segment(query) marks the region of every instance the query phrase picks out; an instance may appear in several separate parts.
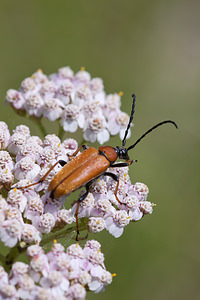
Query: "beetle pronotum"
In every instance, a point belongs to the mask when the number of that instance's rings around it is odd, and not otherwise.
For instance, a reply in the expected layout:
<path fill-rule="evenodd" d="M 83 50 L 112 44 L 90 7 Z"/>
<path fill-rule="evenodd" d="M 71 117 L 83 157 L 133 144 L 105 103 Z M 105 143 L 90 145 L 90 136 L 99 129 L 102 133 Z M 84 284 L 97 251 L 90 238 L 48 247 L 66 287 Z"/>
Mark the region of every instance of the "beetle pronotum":
<path fill-rule="evenodd" d="M 110 167 L 114 168 L 117 167 L 125 167 L 131 165 L 134 161 L 129 158 L 128 152 L 132 149 L 148 134 L 158 127 L 164 124 L 169 123 L 173 124 L 177 129 L 178 127 L 174 121 L 168 120 L 163 121 L 155 125 L 148 130 L 133 144 L 127 148 L 125 148 L 127 135 L 130 128 L 134 113 L 136 97 L 133 93 L 133 100 L 130 118 L 122 142 L 122 147 L 100 146 L 97 150 L 93 147 L 88 148 L 84 145 L 79 146 L 77 150 L 70 156 L 72 158 L 67 164 L 65 161 L 61 160 L 55 163 L 43 177 L 37 182 L 25 187 L 29 187 L 42 182 L 46 177 L 58 163 L 63 167 L 54 177 L 50 183 L 48 189 L 50 192 L 50 198 L 57 198 L 65 195 L 67 196 L 71 193 L 82 187 L 86 187 L 86 192 L 76 201 L 78 203 L 75 214 L 77 231 L 76 240 L 78 240 L 79 231 L 78 226 L 78 214 L 80 202 L 82 202 L 87 196 L 89 192 L 90 186 L 96 179 L 103 175 L 109 176 L 117 182 L 116 188 L 114 193 L 118 201 L 117 194 L 119 179 L 114 173 L 106 171 Z M 118 158 L 127 161 L 125 162 L 115 163 Z M 84 150 L 81 154 L 77 155 L 81 148 Z"/>

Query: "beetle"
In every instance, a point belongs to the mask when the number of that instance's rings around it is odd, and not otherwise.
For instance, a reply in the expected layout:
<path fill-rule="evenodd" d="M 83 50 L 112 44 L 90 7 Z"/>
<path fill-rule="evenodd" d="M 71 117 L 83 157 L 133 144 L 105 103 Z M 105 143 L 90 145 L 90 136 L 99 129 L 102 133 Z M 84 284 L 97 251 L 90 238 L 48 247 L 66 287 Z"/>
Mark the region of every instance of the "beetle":
<path fill-rule="evenodd" d="M 117 193 L 119 184 L 119 180 L 116 174 L 107 171 L 108 168 L 123 167 L 131 165 L 134 161 L 129 158 L 128 152 L 132 149 L 148 134 L 160 126 L 167 123 L 172 123 L 177 129 L 178 127 L 174 121 L 169 120 L 163 121 L 155 125 L 148 130 L 132 145 L 125 149 L 126 140 L 133 118 L 135 107 L 136 97 L 134 93 L 130 117 L 122 142 L 122 146 L 110 147 L 112 146 L 101 146 L 97 149 L 93 147 L 88 148 L 84 145 L 79 146 L 77 150 L 73 154 L 68 156 L 71 160 L 67 163 L 65 161 L 61 160 L 55 163 L 43 177 L 38 182 L 25 186 L 28 187 L 42 182 L 57 164 L 59 164 L 63 167 L 53 178 L 49 185 L 48 189 L 51 199 L 66 195 L 67 196 L 81 187 L 85 187 L 86 191 L 77 201 L 78 204 L 75 212 L 77 232 L 76 239 L 77 241 L 79 236 L 78 221 L 78 213 L 80 204 L 87 196 L 89 192 L 91 184 L 98 178 L 103 175 L 110 176 L 113 180 L 117 182 L 116 188 L 114 193 L 118 202 Z M 124 162 L 115 163 L 118 158 L 126 161 Z M 81 149 L 83 149 L 82 153 L 76 156 Z"/>

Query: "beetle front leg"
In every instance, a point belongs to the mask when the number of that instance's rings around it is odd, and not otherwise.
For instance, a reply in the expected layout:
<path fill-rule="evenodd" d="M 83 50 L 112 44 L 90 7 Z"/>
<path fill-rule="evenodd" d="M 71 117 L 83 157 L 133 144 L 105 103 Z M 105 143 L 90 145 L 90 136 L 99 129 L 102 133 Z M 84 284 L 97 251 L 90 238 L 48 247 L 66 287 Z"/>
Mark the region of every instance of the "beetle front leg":
<path fill-rule="evenodd" d="M 127 160 L 126 163 L 121 162 L 123 163 L 118 163 L 111 165 L 111 168 L 120 167 L 125 167 L 130 165 L 135 162 L 137 162 L 137 160 Z"/>
<path fill-rule="evenodd" d="M 76 230 L 77 228 L 76 241 L 80 240 L 79 239 L 78 236 L 79 236 L 78 221 L 78 215 L 80 203 L 86 198 L 89 192 L 89 188 L 90 184 L 87 184 L 86 187 L 86 192 L 79 198 L 77 202 L 77 206 L 75 214 L 76 222 Z"/>

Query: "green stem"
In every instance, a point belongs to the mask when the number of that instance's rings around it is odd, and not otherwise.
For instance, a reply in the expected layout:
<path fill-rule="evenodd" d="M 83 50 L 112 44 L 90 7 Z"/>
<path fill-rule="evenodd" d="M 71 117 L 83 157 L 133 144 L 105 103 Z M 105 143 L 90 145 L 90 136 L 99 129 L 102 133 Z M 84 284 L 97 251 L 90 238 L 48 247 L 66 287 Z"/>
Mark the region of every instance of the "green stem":
<path fill-rule="evenodd" d="M 60 123 L 59 126 L 59 131 L 58 136 L 60 139 L 62 143 L 64 136 L 65 132 L 62 126 L 61 125 Z"/>
<path fill-rule="evenodd" d="M 44 138 L 47 134 L 46 129 L 44 127 L 41 121 L 41 119 L 37 121 L 38 126 Z"/>
<path fill-rule="evenodd" d="M 17 246 L 13 247 L 4 259 L 4 266 L 6 271 L 10 271 L 11 268 L 13 263 L 17 259 L 19 255 L 26 251 L 27 247 L 23 248 L 21 248 L 18 244 Z"/>
<path fill-rule="evenodd" d="M 1 253 L 0 256 L 0 262 L 3 264 L 1 265 L 5 265 L 5 258 Z"/>
<path fill-rule="evenodd" d="M 31 116 L 27 115 L 27 117 L 28 117 L 37 124 L 44 138 L 47 134 L 47 132 L 42 123 L 42 118 L 38 118 L 34 116 Z"/>
<path fill-rule="evenodd" d="M 40 246 L 44 246 L 50 242 L 53 242 L 51 241 L 61 239 L 63 238 L 67 239 L 69 236 L 70 240 L 72 237 L 72 233 L 74 233 L 74 237 L 76 237 L 76 226 L 74 226 L 72 227 L 63 229 L 50 235 L 50 236 L 48 235 L 47 237 L 43 238 L 41 242 L 40 241 Z M 86 230 L 86 223 L 84 222 L 82 222 L 79 227 L 79 232 Z"/>

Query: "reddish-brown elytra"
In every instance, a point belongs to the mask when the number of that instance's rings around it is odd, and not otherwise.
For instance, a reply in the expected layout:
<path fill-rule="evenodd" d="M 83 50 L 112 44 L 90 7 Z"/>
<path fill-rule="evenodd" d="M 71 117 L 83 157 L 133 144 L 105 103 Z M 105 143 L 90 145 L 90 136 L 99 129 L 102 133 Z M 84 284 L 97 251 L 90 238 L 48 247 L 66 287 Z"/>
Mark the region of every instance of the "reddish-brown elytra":
<path fill-rule="evenodd" d="M 129 159 L 128 151 L 134 148 L 145 136 L 158 127 L 162 125 L 167 123 L 171 123 L 177 128 L 178 128 L 175 122 L 168 120 L 159 123 L 154 126 L 147 131 L 132 145 L 125 149 L 126 140 L 128 132 L 130 128 L 134 113 L 136 97 L 134 93 L 132 96 L 133 97 L 132 108 L 130 118 L 122 142 L 122 147 L 100 146 L 98 150 L 92 147 L 88 148 L 84 145 L 82 145 L 70 156 L 71 160 L 67 163 L 65 161 L 61 160 L 51 167 L 51 169 L 41 178 L 39 182 L 31 184 L 27 187 L 37 184 L 43 181 L 46 177 L 59 162 L 63 167 L 54 177 L 50 183 L 48 189 L 50 192 L 50 198 L 57 198 L 65 195 L 67 196 L 71 193 L 82 187 L 86 187 L 86 191 L 77 201 L 78 205 L 75 213 L 77 230 L 76 240 L 78 240 L 79 231 L 78 228 L 78 215 L 79 205 L 87 196 L 89 192 L 90 185 L 98 178 L 102 175 L 110 176 L 114 180 L 117 182 L 115 193 L 117 200 L 117 193 L 119 182 L 118 176 L 111 172 L 106 172 L 109 167 L 115 168 L 116 167 L 124 167 L 132 164 L 134 161 Z M 127 161 L 125 162 L 114 163 L 118 158 Z M 76 156 L 81 149 L 83 147 L 83 152 L 77 156 Z"/>

